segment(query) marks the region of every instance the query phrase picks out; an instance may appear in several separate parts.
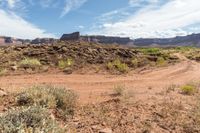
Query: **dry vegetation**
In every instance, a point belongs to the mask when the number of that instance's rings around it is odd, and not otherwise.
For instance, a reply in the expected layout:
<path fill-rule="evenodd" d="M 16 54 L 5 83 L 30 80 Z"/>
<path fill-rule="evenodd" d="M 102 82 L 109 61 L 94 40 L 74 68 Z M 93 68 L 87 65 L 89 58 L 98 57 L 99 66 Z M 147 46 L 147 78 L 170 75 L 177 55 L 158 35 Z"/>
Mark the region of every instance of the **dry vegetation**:
<path fill-rule="evenodd" d="M 131 90 L 133 88 L 128 88 L 124 85 L 113 85 L 114 89 L 102 96 L 107 100 L 95 103 L 91 101 L 87 104 L 80 104 L 78 96 L 75 92 L 64 87 L 52 86 L 35 86 L 27 88 L 16 94 L 0 95 L 0 133 L 77 133 L 149 133 L 200 133 L 200 106 L 199 83 L 187 83 L 189 84 L 177 85 L 172 84 L 154 95 L 151 91 L 156 88 L 149 87 L 145 92 L 136 93 Z M 129 72 L 139 69 L 148 68 L 164 67 L 171 65 L 180 61 L 178 57 L 173 53 L 181 53 L 190 59 L 198 61 L 199 49 L 187 47 L 173 48 L 123 48 L 114 46 L 110 47 L 92 45 L 84 44 L 85 45 L 76 44 L 72 45 L 60 44 L 61 45 L 43 46 L 18 46 L 2 48 L 0 51 L 0 76 L 16 74 L 23 74 L 31 71 L 37 73 L 44 72 L 44 68 L 47 67 L 45 71 L 50 72 L 54 68 L 56 73 L 61 71 L 69 74 L 73 71 L 79 70 L 81 68 L 86 68 L 91 65 L 96 65 L 96 71 L 100 72 L 103 70 L 112 74 L 129 74 Z M 147 100 L 138 100 L 134 98 L 142 93 L 149 93 Z M 106 81 L 99 83 L 103 86 Z M 168 78 L 175 75 L 168 75 Z M 130 79 L 129 83 L 133 82 Z M 123 78 L 119 79 L 123 81 Z M 139 90 L 141 88 L 135 88 Z M 121 75 L 125 77 L 126 75 Z"/>
<path fill-rule="evenodd" d="M 72 91 L 61 87 L 43 86 L 35 86 L 12 97 L 14 99 L 8 110 L 0 115 L 0 133 L 20 133 L 24 132 L 37 133 L 45 132 L 44 133 L 54 132 L 58 133 L 71 132 L 98 132 L 107 133 L 112 132 L 116 133 L 145 132 L 161 132 L 168 133 L 172 132 L 189 133 L 200 132 L 200 128 L 199 124 L 200 120 L 200 104 L 199 95 L 196 90 L 189 99 L 194 100 L 192 103 L 188 103 L 183 99 L 188 97 L 184 94 L 191 94 L 191 91 L 199 89 L 198 86 L 191 86 L 187 85 L 180 87 L 173 85 L 169 86 L 167 90 L 170 90 L 165 95 L 162 100 L 155 99 L 145 102 L 135 101 L 133 96 L 124 85 L 114 87 L 112 95 L 110 96 L 110 100 L 96 104 L 78 105 L 77 102 L 77 95 Z M 178 93 L 183 97 L 182 101 L 173 100 L 173 93 Z M 183 91 L 184 93 L 179 93 L 179 90 Z"/>

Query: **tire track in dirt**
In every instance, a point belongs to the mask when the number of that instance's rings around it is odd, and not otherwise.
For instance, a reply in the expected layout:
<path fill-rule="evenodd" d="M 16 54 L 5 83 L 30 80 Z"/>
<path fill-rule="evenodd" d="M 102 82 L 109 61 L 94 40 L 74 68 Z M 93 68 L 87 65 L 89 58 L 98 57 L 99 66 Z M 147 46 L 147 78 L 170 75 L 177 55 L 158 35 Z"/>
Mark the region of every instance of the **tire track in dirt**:
<path fill-rule="evenodd" d="M 50 85 L 48 84 L 63 86 L 70 88 L 76 91 L 80 95 L 80 99 L 86 101 L 97 100 L 101 99 L 101 95 L 105 93 L 110 93 L 113 89 L 114 86 L 119 85 L 124 85 L 130 90 L 137 94 L 139 99 L 143 99 L 153 95 L 159 92 L 163 91 L 163 89 L 170 85 L 174 84 L 179 85 L 187 83 L 191 81 L 196 81 L 200 80 L 200 64 L 196 62 L 188 60 L 178 55 L 178 57 L 182 59 L 180 63 L 171 66 L 160 68 L 144 74 L 131 74 L 124 76 L 122 75 L 118 76 L 114 75 L 92 74 L 93 75 L 85 74 L 86 75 L 76 74 L 67 75 L 61 74 L 40 74 L 28 75 L 8 76 L 0 77 L 0 88 L 12 92 L 20 91 L 25 88 L 38 84 L 45 84 Z M 154 88 L 151 90 L 147 89 L 149 88 Z"/>

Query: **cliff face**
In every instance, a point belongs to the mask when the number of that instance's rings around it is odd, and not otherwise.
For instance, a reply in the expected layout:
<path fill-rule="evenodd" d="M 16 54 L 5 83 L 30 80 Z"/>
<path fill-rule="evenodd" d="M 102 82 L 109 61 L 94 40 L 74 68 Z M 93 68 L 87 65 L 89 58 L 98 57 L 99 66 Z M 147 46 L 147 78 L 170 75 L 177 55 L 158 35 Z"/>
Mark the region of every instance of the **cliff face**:
<path fill-rule="evenodd" d="M 135 39 L 134 41 L 134 45 L 143 46 L 147 46 L 155 44 L 160 45 L 167 45 L 182 46 L 200 46 L 200 34 L 194 34 L 186 36 L 181 36 L 173 38 L 147 38 Z"/>
<path fill-rule="evenodd" d="M 125 44 L 129 44 L 133 41 L 129 38 L 127 37 L 122 38 L 124 37 L 119 37 L 105 36 L 81 36 L 81 40 L 83 40 L 89 42 L 94 42 L 98 43 L 111 44 L 115 43 L 118 44 L 122 44 L 127 45 Z"/>
<path fill-rule="evenodd" d="M 21 43 L 23 42 L 18 39 L 13 38 L 11 37 L 7 37 L 1 36 L 0 39 L 0 45 L 13 44 L 23 44 Z"/>

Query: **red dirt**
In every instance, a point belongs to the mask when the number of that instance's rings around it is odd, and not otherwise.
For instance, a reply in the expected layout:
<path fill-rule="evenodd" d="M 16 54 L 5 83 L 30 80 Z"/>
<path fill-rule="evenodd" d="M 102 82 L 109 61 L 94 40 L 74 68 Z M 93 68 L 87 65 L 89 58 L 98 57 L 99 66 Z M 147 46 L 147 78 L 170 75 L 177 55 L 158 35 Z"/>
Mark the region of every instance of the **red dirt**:
<path fill-rule="evenodd" d="M 23 89 L 34 85 L 41 84 L 64 86 L 74 90 L 78 93 L 80 98 L 80 102 L 84 103 L 93 102 L 98 102 L 109 98 L 109 96 L 103 94 L 111 94 L 115 85 L 125 85 L 127 89 L 133 92 L 135 96 L 138 100 L 144 100 L 164 91 L 169 86 L 173 84 L 178 85 L 185 84 L 192 81 L 198 81 L 200 78 L 200 64 L 196 62 L 192 61 L 186 59 L 180 55 L 176 55 L 181 59 L 182 59 L 181 63 L 174 65 L 166 67 L 159 68 L 149 71 L 125 75 L 120 75 L 98 74 L 86 74 L 82 75 L 80 74 L 76 74 L 66 75 L 61 73 L 57 74 L 42 74 L 26 75 L 8 76 L 0 77 L 0 88 L 1 88 L 9 92 L 17 92 L 23 90 Z"/>

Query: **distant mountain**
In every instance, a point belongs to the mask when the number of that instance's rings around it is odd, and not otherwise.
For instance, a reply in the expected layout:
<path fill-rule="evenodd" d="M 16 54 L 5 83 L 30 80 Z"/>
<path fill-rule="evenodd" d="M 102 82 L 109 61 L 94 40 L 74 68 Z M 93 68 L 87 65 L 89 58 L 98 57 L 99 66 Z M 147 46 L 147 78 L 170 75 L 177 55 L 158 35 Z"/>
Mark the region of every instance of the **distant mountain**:
<path fill-rule="evenodd" d="M 165 45 L 174 46 L 196 46 L 200 47 L 200 34 L 190 34 L 192 35 L 183 36 L 179 36 L 172 38 L 145 38 L 137 39 L 133 40 L 134 45 L 138 46 L 142 46 L 159 45 L 163 45 L 167 46 Z"/>
<path fill-rule="evenodd" d="M 0 45 L 9 44 L 50 44 L 55 43 L 59 41 L 83 41 L 95 43 L 110 44 L 117 44 L 133 46 L 133 45 L 136 46 L 195 46 L 200 47 L 200 33 L 198 34 L 193 34 L 185 36 L 179 36 L 172 38 L 145 38 L 135 39 L 133 40 L 128 37 L 124 37 L 106 36 L 92 35 L 86 36 L 82 35 L 81 36 L 79 32 L 76 32 L 68 34 L 63 34 L 63 35 L 60 39 L 48 38 L 37 38 L 33 40 L 16 39 L 16 38 L 0 36 Z"/>

